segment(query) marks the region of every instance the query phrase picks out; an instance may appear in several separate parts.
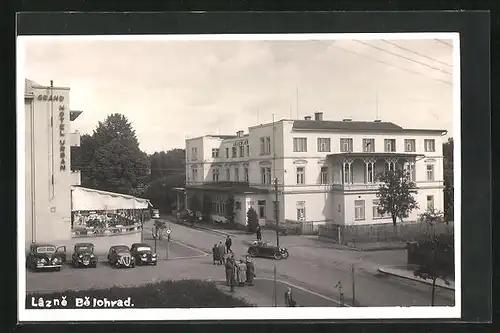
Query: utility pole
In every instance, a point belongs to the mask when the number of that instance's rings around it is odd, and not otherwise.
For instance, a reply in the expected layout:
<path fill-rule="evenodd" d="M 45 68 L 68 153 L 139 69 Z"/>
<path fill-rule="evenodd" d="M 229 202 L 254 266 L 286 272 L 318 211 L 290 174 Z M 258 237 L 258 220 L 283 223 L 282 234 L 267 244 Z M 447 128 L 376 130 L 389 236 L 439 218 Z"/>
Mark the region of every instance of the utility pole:
<path fill-rule="evenodd" d="M 352 306 L 354 307 L 356 306 L 355 295 L 355 266 L 353 263 L 351 267 L 352 289 Z"/>
<path fill-rule="evenodd" d="M 276 150 L 275 129 L 275 116 L 273 113 L 273 132 L 272 136 L 273 144 L 273 162 L 274 184 L 275 199 L 274 208 L 275 213 L 276 229 L 276 241 L 277 243 L 276 245 L 279 249 L 279 201 L 278 184 L 278 180 L 276 172 Z"/>
<path fill-rule="evenodd" d="M 273 277 L 274 275 L 273 281 L 274 279 L 273 293 L 274 307 L 277 307 L 277 281 L 276 276 L 277 274 L 276 269 L 276 265 L 274 262 L 274 266 Z"/>

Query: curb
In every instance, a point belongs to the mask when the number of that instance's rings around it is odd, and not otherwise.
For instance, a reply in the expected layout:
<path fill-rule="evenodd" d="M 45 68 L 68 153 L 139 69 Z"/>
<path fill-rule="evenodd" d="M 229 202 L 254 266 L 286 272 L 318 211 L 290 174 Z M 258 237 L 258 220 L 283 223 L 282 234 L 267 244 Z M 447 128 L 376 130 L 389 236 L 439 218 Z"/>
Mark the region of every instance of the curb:
<path fill-rule="evenodd" d="M 414 277 L 398 274 L 393 272 L 389 272 L 384 269 L 379 267 L 378 272 L 389 275 L 416 282 L 425 283 L 423 284 L 433 285 L 430 281 L 416 277 Z M 440 283 L 441 284 L 436 284 L 436 288 L 437 287 L 450 290 L 455 291 L 455 288 L 450 286 L 445 285 Z"/>

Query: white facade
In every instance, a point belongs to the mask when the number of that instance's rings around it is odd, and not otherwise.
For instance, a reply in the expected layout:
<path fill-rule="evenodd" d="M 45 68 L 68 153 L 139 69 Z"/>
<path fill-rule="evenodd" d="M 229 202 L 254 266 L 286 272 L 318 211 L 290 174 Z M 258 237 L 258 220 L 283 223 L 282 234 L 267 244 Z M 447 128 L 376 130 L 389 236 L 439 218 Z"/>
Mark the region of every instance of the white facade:
<path fill-rule="evenodd" d="M 80 181 L 80 173 L 71 171 L 70 147 L 79 145 L 79 133 L 70 133 L 70 122 L 79 115 L 82 111 L 71 111 L 69 107 L 69 88 L 62 87 L 41 86 L 26 79 L 25 90 L 25 111 L 26 145 L 25 149 L 26 177 L 26 194 L 25 203 L 26 215 L 25 226 L 27 242 L 41 242 L 67 239 L 71 238 L 71 185 L 77 185 Z"/>
<path fill-rule="evenodd" d="M 443 211 L 443 159 L 442 146 L 446 130 L 404 129 L 394 124 L 383 122 L 324 121 L 321 113 L 315 113 L 315 120 L 281 120 L 272 124 L 266 124 L 250 127 L 247 136 L 240 132 L 234 136 L 208 136 L 186 140 L 186 156 L 187 188 L 198 185 L 226 182 L 246 182 L 241 172 L 248 169 L 248 185 L 253 188 L 268 189 L 265 219 L 274 220 L 273 203 L 275 199 L 274 178 L 278 179 L 280 211 L 280 220 L 300 220 L 321 224 L 327 222 L 339 224 L 355 225 L 391 222 L 390 216 L 380 217 L 376 208 L 376 193 L 379 186 L 375 177 L 388 168 L 409 168 L 418 188 L 417 200 L 421 209 L 413 211 L 408 220 L 415 220 L 429 205 Z M 239 145 L 245 145 L 243 157 L 237 147 L 237 156 L 233 157 L 232 148 Z M 193 151 L 198 152 L 193 160 Z M 225 155 L 228 148 L 229 156 Z"/>

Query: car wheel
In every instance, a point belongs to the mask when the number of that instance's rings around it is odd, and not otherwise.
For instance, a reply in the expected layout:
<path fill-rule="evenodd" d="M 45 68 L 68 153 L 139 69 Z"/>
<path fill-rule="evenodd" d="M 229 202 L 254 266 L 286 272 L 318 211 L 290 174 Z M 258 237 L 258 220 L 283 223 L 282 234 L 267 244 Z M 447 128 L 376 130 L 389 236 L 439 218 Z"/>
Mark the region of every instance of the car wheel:
<path fill-rule="evenodd" d="M 58 267 L 54 269 L 57 271 L 58 273 L 61 269 L 61 267 Z"/>
<path fill-rule="evenodd" d="M 154 262 L 153 265 L 156 266 L 157 266 L 157 262 Z"/>
<path fill-rule="evenodd" d="M 285 259 L 289 257 L 289 255 L 288 251 L 286 251 L 282 253 L 283 257 L 283 259 Z"/>
<path fill-rule="evenodd" d="M 274 259 L 278 260 L 282 259 L 282 254 L 279 252 L 275 252 L 273 256 L 274 258 Z"/>

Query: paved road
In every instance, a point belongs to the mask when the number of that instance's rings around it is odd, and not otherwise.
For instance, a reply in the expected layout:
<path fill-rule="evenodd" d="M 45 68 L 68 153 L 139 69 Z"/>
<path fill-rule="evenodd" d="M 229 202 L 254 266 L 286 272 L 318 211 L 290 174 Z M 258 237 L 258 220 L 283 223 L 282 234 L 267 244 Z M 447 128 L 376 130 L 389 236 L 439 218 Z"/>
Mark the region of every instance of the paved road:
<path fill-rule="evenodd" d="M 405 262 L 405 251 L 386 251 L 366 252 L 339 250 L 325 246 L 321 247 L 319 243 L 306 237 L 300 236 L 287 236 L 280 238 L 280 245 L 289 248 L 290 257 L 286 260 L 276 261 L 268 259 L 255 259 L 257 271 L 271 275 L 275 263 L 279 278 L 318 292 L 324 295 L 337 299 L 340 292 L 335 286 L 340 281 L 347 301 L 352 298 L 352 282 L 351 265 L 356 263 L 355 278 L 356 302 L 362 306 L 426 306 L 430 305 L 431 286 L 427 284 L 411 281 L 378 273 L 376 268 L 386 265 L 399 265 Z M 182 225 L 171 223 L 172 238 L 208 251 L 217 241 L 224 240 L 224 236 L 190 228 Z M 239 233 L 233 237 L 233 249 L 238 257 L 243 257 L 247 250 L 247 244 L 254 236 Z M 435 305 L 454 305 L 454 291 L 438 288 L 436 292 Z M 266 233 L 265 239 L 274 235 Z"/>

